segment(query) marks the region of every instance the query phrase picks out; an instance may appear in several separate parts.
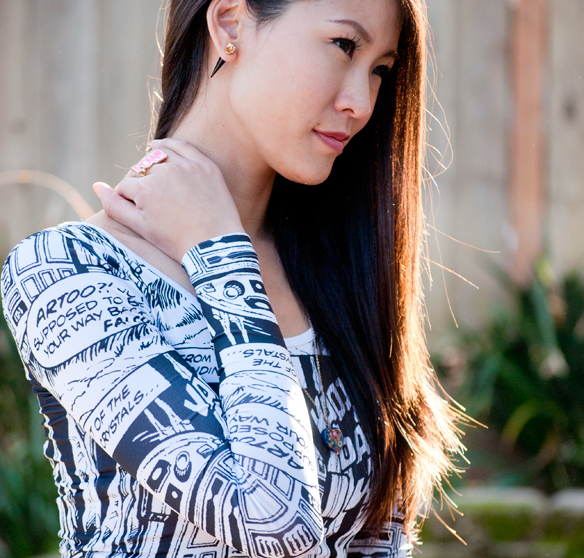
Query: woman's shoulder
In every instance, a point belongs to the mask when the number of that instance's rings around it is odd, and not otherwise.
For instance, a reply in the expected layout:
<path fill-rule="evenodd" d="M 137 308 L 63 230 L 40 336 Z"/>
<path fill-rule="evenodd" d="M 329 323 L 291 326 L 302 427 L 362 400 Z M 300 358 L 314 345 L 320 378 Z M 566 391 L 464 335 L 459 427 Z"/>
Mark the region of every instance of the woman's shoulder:
<path fill-rule="evenodd" d="M 132 262 L 140 258 L 140 254 L 146 251 L 146 245 L 152 246 L 129 229 L 109 218 L 102 211 L 85 221 L 66 222 L 54 227 L 47 228 L 29 236 L 17 244 L 8 255 L 5 266 L 10 262 L 16 265 L 18 269 L 29 269 L 46 263 L 59 262 L 64 259 L 72 261 L 77 257 L 82 260 L 89 256 L 106 261 L 115 266 L 117 260 L 120 264 L 129 263 L 130 267 L 134 267 Z"/>
<path fill-rule="evenodd" d="M 110 259 L 118 251 L 116 246 L 104 232 L 93 226 L 80 221 L 63 223 L 57 226 L 42 230 L 24 239 L 13 248 L 6 259 L 3 269 L 3 276 L 7 273 L 13 272 L 17 275 L 40 267 L 63 264 L 83 264 L 87 265 L 98 260 Z"/>
<path fill-rule="evenodd" d="M 28 300 L 32 300 L 45 289 L 56 282 L 76 274 L 89 271 L 112 272 L 118 274 L 124 266 L 122 252 L 108 236 L 97 228 L 83 222 L 69 222 L 40 231 L 24 239 L 11 250 L 3 266 L 1 280 L 1 290 L 5 311 L 10 308 L 14 309 L 17 305 L 13 304 L 12 298 L 25 296 Z"/>
<path fill-rule="evenodd" d="M 140 262 L 143 267 L 153 272 L 155 276 L 163 277 L 165 281 L 169 280 L 178 284 L 193 295 L 196 294 L 187 275 L 180 262 L 174 260 L 148 241 L 127 227 L 108 217 L 102 210 L 89 219 L 86 223 L 97 228 L 103 232 L 123 254 L 125 258 L 135 262 Z"/>
<path fill-rule="evenodd" d="M 35 263 L 39 263 L 43 254 L 47 256 L 49 260 L 62 257 L 66 251 L 66 246 L 76 245 L 81 246 L 88 252 L 100 253 L 104 248 L 112 250 L 115 246 L 107 233 L 89 222 L 80 221 L 64 222 L 56 226 L 44 229 L 29 236 L 18 243 L 11 251 L 7 257 L 7 261 L 14 259 L 18 260 L 27 259 L 26 263 L 22 262 L 27 267 Z"/>
<path fill-rule="evenodd" d="M 195 294 L 186 274 L 180 265 L 157 251 L 143 239 L 129 230 L 125 230 L 106 216 L 98 214 L 86 222 L 70 222 L 38 232 L 21 241 L 10 253 L 2 269 L 1 289 L 4 311 L 16 323 L 30 305 L 39 295 L 58 283 L 62 285 L 78 283 L 72 276 L 81 279 L 82 274 L 87 280 L 87 273 L 96 274 L 92 281 L 96 284 L 124 281 L 124 285 L 132 282 L 140 292 L 148 292 L 161 283 L 165 284 L 173 280 L 191 293 Z"/>

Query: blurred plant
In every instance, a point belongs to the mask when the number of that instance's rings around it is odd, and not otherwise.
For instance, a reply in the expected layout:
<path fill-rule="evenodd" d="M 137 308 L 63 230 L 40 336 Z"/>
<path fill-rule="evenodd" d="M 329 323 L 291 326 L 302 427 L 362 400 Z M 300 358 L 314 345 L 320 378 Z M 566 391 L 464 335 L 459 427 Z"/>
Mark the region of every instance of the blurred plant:
<path fill-rule="evenodd" d="M 454 345 L 435 359 L 436 367 L 450 385 L 456 399 L 465 406 L 470 415 L 498 432 L 501 446 L 494 451 L 512 449 L 527 457 L 520 480 L 548 491 L 553 491 L 569 486 L 584 486 L 584 279 L 572 273 L 559 283 L 555 283 L 548 263 L 543 259 L 538 265 L 531 285 L 524 287 L 517 286 L 506 276 L 499 277 L 510 296 L 512 304 L 497 309 L 489 324 L 479 331 L 458 333 Z"/>
<path fill-rule="evenodd" d="M 0 540 L 4 543 L 9 557 L 22 558 L 59 550 L 57 533 L 59 528 L 58 513 L 55 501 L 57 493 L 52 476 L 51 468 L 43 453 L 44 434 L 37 400 L 26 377 L 12 337 L 0 310 Z"/>

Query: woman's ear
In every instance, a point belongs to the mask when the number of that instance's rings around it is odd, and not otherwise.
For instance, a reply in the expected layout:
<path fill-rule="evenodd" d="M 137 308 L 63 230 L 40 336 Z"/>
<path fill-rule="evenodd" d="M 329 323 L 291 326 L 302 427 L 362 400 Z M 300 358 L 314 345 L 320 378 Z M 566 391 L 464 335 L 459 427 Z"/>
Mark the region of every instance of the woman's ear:
<path fill-rule="evenodd" d="M 244 8 L 244 0 L 212 0 L 206 14 L 207 22 L 211 43 L 215 50 L 217 55 L 228 62 L 235 60 L 237 53 L 237 48 L 234 49 L 230 48 L 231 52 L 226 52 L 227 45 L 231 43 L 237 47 L 238 32 L 239 30 L 241 13 Z"/>

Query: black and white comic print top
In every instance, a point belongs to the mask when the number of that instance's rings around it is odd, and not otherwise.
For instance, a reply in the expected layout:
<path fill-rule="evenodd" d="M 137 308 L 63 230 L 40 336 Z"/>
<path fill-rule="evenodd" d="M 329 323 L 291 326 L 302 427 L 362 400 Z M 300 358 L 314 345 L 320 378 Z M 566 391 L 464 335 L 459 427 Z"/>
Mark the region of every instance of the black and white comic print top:
<path fill-rule="evenodd" d="M 370 450 L 343 382 L 331 375 L 326 356 L 321 356 L 325 387 L 324 393 L 315 367 L 311 332 L 284 341 L 264 290 L 256 254 L 246 234 L 235 234 L 206 241 L 192 248 L 182 261 L 196 291 L 196 297 L 95 226 L 71 222 L 29 237 L 12 250 L 1 273 L 4 311 L 39 402 L 47 437 L 45 452 L 53 467 L 61 525 L 61 555 L 68 557 L 148 557 L 221 558 L 239 556 L 270 558 L 347 556 L 406 557 L 412 549 L 396 516 L 379 539 L 369 540 L 360 535 L 371 470 Z M 325 447 L 318 433 L 325 427 L 322 404 L 326 395 L 331 421 L 345 434 L 345 446 L 338 456 Z M 304 387 L 318 406 L 303 394 Z"/>

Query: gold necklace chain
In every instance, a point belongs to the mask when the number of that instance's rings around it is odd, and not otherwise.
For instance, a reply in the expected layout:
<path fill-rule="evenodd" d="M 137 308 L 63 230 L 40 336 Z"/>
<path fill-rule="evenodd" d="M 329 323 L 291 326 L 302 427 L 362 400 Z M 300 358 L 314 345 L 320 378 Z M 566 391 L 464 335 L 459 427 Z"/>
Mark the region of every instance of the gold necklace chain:
<path fill-rule="evenodd" d="M 313 334 L 313 344 L 316 366 L 320 382 L 321 389 L 322 395 L 322 399 L 324 410 L 324 418 L 326 425 L 329 430 L 332 428 L 328 418 L 329 414 L 328 407 L 326 400 L 326 396 L 324 384 L 321 372 L 316 340 L 316 333 L 314 329 L 309 315 L 308 317 L 309 324 Z M 318 409 L 318 406 L 315 401 L 310 395 L 306 389 L 302 388 L 305 393 L 310 400 L 313 404 L 316 409 Z"/>
<path fill-rule="evenodd" d="M 322 397 L 322 401 L 324 409 L 324 419 L 326 424 L 326 428 L 321 433 L 322 440 L 327 447 L 338 456 L 340 453 L 344 445 L 344 441 L 343 434 L 340 428 L 332 428 L 328 418 L 329 414 L 328 406 L 326 400 L 326 394 L 323 380 L 321 372 L 316 340 L 316 334 L 309 316 L 308 319 L 313 335 L 313 344 L 315 356 L 315 360 L 321 386 Z M 303 390 L 313 403 L 316 409 L 318 409 L 316 403 L 304 387 Z"/>

